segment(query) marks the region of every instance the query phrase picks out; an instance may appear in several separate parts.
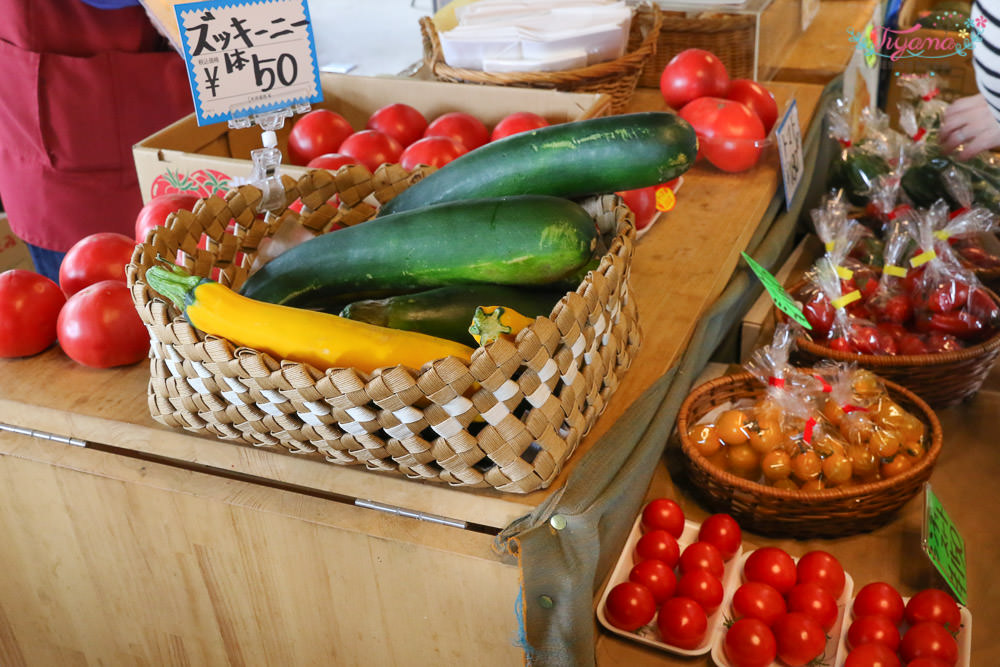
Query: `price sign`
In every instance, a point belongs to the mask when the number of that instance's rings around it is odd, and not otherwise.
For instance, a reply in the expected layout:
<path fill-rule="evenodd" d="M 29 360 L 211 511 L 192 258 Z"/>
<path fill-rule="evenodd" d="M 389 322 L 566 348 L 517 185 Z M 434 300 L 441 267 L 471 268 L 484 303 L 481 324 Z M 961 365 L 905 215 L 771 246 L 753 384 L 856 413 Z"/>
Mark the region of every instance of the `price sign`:
<path fill-rule="evenodd" d="M 744 252 L 742 256 L 756 276 L 760 279 L 764 287 L 771 297 L 776 307 L 804 327 L 811 330 L 811 325 L 805 317 L 801 310 L 777 279 L 748 255 Z"/>
<path fill-rule="evenodd" d="M 804 170 L 802 140 L 802 135 L 799 123 L 796 101 L 793 99 L 776 130 L 776 136 L 782 173 L 786 207 L 789 207 L 801 182 Z"/>
<path fill-rule="evenodd" d="M 932 491 L 929 484 L 925 484 L 925 510 L 922 543 L 924 551 L 950 587 L 960 603 L 966 605 L 967 591 L 965 544 L 964 540 L 937 497 Z"/>
<path fill-rule="evenodd" d="M 198 124 L 203 125 L 323 100 L 314 38 L 306 0 L 219 0 L 179 4 L 174 7 L 191 87 Z"/>

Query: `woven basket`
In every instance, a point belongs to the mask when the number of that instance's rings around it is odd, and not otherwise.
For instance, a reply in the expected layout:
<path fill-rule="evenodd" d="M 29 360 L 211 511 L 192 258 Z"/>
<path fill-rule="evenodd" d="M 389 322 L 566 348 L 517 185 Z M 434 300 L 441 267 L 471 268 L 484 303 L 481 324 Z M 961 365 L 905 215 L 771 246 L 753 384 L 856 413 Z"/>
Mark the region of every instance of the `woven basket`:
<path fill-rule="evenodd" d="M 376 212 L 372 197 L 384 203 L 431 169 L 408 172 L 397 165 L 384 165 L 372 176 L 365 168 L 352 165 L 333 173 L 312 170 L 297 180 L 284 176 L 285 203 L 272 222 L 256 214 L 262 191 L 252 186 L 240 186 L 225 197 L 201 199 L 192 212 L 179 211 L 138 246 L 126 271 L 133 300 L 152 337 L 148 402 L 152 416 L 163 424 L 236 442 L 335 464 L 351 465 L 464 487 L 490 487 L 508 493 L 527 493 L 549 485 L 603 410 L 638 348 L 636 305 L 629 288 L 629 270 L 635 235 L 631 213 L 612 195 L 586 202 L 602 229 L 608 229 L 609 250 L 576 290 L 564 296 L 548 317 L 539 317 L 512 342 L 501 340 L 475 351 L 470 363 L 450 356 L 415 369 L 398 366 L 367 374 L 350 368 L 321 371 L 309 365 L 275 358 L 195 330 L 177 310 L 145 285 L 145 269 L 164 260 L 182 265 L 187 271 L 238 288 L 247 276 L 261 241 L 289 219 L 318 232 L 336 225 L 362 224 Z M 305 207 L 300 215 L 286 208 L 300 197 Z M 341 198 L 339 209 L 326 204 L 335 193 Z"/>
<path fill-rule="evenodd" d="M 886 523 L 909 500 L 919 493 L 923 484 L 928 480 L 942 447 L 942 431 L 937 417 L 928 405 L 913 393 L 898 384 L 882 379 L 892 399 L 924 421 L 930 438 L 925 456 L 918 464 L 896 477 L 871 483 L 811 492 L 780 489 L 749 481 L 714 466 L 698 452 L 687 432 L 707 413 L 720 404 L 761 397 L 766 389 L 751 373 L 739 373 L 714 379 L 695 388 L 682 403 L 677 420 L 677 429 L 688 474 L 696 491 L 713 511 L 731 513 L 746 530 L 763 535 L 801 539 L 837 537 L 869 531 Z"/>
<path fill-rule="evenodd" d="M 805 336 L 797 336 L 793 359 L 797 365 L 812 366 L 825 359 L 841 362 L 849 362 L 873 371 L 881 377 L 895 382 L 914 392 L 936 410 L 955 405 L 976 394 L 984 383 L 1000 353 L 1000 330 L 986 341 L 957 351 L 918 355 L 870 355 L 837 351 L 813 341 Z M 790 294 L 796 294 L 805 287 L 801 282 L 789 289 Z M 778 321 L 788 321 L 783 312 L 775 311 Z M 990 291 L 991 298 L 1000 302 L 996 294 Z"/>
<path fill-rule="evenodd" d="M 452 67 L 445 62 L 439 37 L 433 21 L 429 16 L 420 18 L 425 68 L 434 76 L 441 81 L 551 89 L 567 92 L 606 94 L 611 99 L 611 114 L 624 113 L 628 108 L 645 64 L 655 53 L 663 13 L 656 7 L 644 6 L 636 10 L 632 20 L 627 54 L 617 59 L 576 69 L 550 72 L 527 72 L 489 73 L 479 70 Z"/>
<path fill-rule="evenodd" d="M 754 71 L 757 17 L 750 15 L 702 12 L 692 16 L 687 12 L 664 11 L 654 55 L 646 61 L 639 79 L 639 87 L 659 88 L 662 71 L 671 58 L 680 52 L 689 48 L 697 48 L 710 51 L 720 58 L 731 78 L 755 78 Z M 645 6 L 636 10 L 639 16 L 651 10 Z"/>

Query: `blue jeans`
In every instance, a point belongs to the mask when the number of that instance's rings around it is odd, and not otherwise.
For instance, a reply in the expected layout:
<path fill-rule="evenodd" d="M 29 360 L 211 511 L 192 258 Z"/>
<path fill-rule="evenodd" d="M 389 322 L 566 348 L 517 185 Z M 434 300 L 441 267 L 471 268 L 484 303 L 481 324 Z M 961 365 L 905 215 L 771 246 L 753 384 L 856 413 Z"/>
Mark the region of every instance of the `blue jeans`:
<path fill-rule="evenodd" d="M 62 260 L 66 253 L 57 251 L 50 250 L 29 244 L 26 244 L 35 266 L 35 270 L 39 273 L 49 278 L 58 284 L 59 282 L 59 270 Z"/>

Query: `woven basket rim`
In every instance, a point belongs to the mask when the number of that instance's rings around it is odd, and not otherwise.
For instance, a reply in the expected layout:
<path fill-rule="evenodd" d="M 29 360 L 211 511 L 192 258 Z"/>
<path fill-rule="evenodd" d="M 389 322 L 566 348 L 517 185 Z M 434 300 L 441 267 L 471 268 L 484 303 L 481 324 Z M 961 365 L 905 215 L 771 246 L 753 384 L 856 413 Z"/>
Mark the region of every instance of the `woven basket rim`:
<path fill-rule="evenodd" d="M 943 431 L 937 415 L 923 399 L 899 384 L 884 378 L 879 378 L 889 392 L 902 397 L 920 410 L 930 426 L 931 442 L 923 459 L 917 464 L 898 476 L 874 482 L 853 485 L 849 487 L 808 491 L 775 488 L 739 477 L 712 465 L 693 445 L 688 435 L 691 409 L 695 401 L 718 388 L 735 385 L 760 386 L 760 381 L 750 373 L 745 371 L 726 375 L 705 382 L 690 392 L 681 405 L 677 420 L 677 431 L 684 453 L 692 463 L 718 482 L 742 492 L 772 500 L 810 502 L 829 500 L 844 500 L 875 495 L 889 489 L 903 486 L 915 479 L 924 477 L 935 463 L 943 447 Z"/>
<path fill-rule="evenodd" d="M 538 71 L 502 73 L 488 73 L 481 70 L 452 67 L 445 62 L 438 33 L 431 16 L 420 17 L 419 22 L 424 41 L 424 61 L 434 75 L 481 83 L 494 83 L 503 85 L 518 84 L 545 84 L 553 86 L 584 83 L 588 80 L 596 80 L 620 73 L 624 69 L 636 69 L 641 67 L 649 56 L 655 53 L 663 19 L 663 13 L 657 5 L 644 5 L 652 17 L 652 23 L 647 34 L 638 47 L 617 59 L 574 69 L 551 72 Z"/>
<path fill-rule="evenodd" d="M 757 18 L 751 14 L 716 14 L 706 15 L 702 13 L 695 16 L 690 16 L 684 12 L 675 12 L 665 11 L 663 15 L 662 28 L 682 30 L 686 32 L 709 33 L 730 31 L 756 25 Z"/>

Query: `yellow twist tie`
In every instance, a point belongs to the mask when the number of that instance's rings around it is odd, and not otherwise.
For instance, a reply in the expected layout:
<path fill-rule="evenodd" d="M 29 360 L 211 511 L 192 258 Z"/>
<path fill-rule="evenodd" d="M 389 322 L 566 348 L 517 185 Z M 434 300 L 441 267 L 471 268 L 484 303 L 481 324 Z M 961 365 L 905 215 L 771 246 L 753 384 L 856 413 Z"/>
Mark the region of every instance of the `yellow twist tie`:
<path fill-rule="evenodd" d="M 831 303 L 836 309 L 841 309 L 852 303 L 861 299 L 861 294 L 859 290 L 854 290 L 851 292 L 843 295 L 831 301 Z"/>

